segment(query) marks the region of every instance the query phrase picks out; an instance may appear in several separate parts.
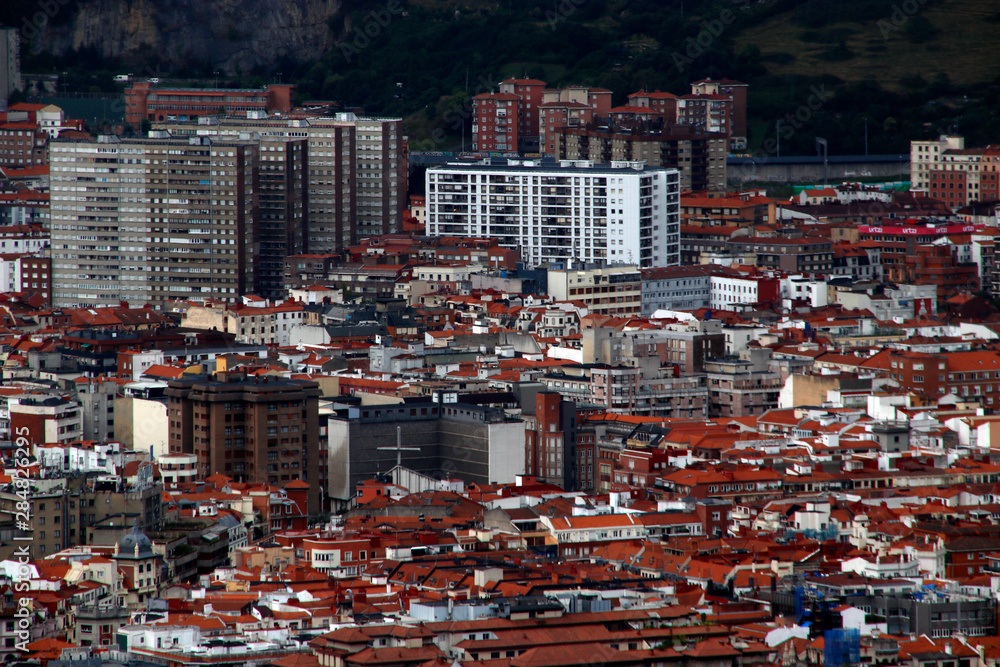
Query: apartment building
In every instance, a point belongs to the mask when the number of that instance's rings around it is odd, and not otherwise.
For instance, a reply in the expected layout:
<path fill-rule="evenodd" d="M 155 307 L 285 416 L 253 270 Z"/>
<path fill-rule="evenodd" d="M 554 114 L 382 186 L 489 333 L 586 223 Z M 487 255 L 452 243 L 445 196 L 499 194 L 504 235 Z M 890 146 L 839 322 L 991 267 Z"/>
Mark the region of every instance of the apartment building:
<path fill-rule="evenodd" d="M 726 106 L 730 139 L 730 150 L 738 150 L 745 149 L 747 144 L 747 101 L 749 88 L 748 84 L 733 79 L 723 78 L 717 80 L 705 79 L 691 83 L 691 94 L 697 96 L 714 96 L 726 98 L 732 101 Z"/>
<path fill-rule="evenodd" d="M 33 529 L 32 551 L 36 557 L 44 557 L 75 545 L 91 543 L 88 527 L 100 522 L 110 521 L 124 527 L 136 521 L 143 530 L 153 530 L 161 527 L 163 487 L 159 483 L 121 487 L 100 481 L 96 476 L 74 475 L 66 477 L 51 478 L 37 482 L 30 497 Z"/>
<path fill-rule="evenodd" d="M 677 114 L 677 104 L 678 96 L 671 93 L 658 91 L 649 92 L 642 90 L 628 95 L 627 107 L 647 109 L 657 116 L 669 122 L 676 122 Z"/>
<path fill-rule="evenodd" d="M 339 113 L 332 117 L 312 116 L 290 118 L 255 114 L 201 118 L 196 122 L 171 122 L 155 123 L 154 128 L 168 131 L 172 136 L 203 136 L 237 140 L 242 137 L 258 141 L 290 140 L 299 139 L 308 142 L 303 164 L 306 176 L 304 233 L 288 232 L 297 245 L 288 249 L 288 254 L 339 252 L 364 238 L 400 231 L 406 204 L 406 155 L 401 118 L 361 118 L 352 113 Z"/>
<path fill-rule="evenodd" d="M 567 261 L 623 263 L 647 267 L 679 264 L 679 174 L 674 170 L 647 167 L 641 163 L 625 162 L 597 165 L 588 161 L 565 161 L 554 167 L 531 161 L 512 161 L 499 165 L 487 160 L 473 165 L 455 164 L 429 169 L 426 175 L 427 209 L 427 232 L 429 236 L 496 237 L 502 246 L 519 249 L 524 261 L 534 266 Z"/>
<path fill-rule="evenodd" d="M 37 254 L 15 253 L 0 252 L 0 290 L 7 292 L 17 292 L 27 296 L 40 295 L 47 304 L 51 292 L 50 263 L 46 248 Z"/>
<path fill-rule="evenodd" d="M 308 144 L 307 140 L 281 137 L 273 138 L 260 139 L 258 198 L 259 205 L 258 224 L 259 247 L 256 259 L 254 292 L 258 295 L 271 300 L 284 297 L 284 273 L 285 257 L 304 248 L 308 234 Z"/>
<path fill-rule="evenodd" d="M 933 285 L 937 286 L 937 304 L 944 304 L 951 298 L 958 295 L 976 293 L 980 288 L 979 267 L 970 261 L 964 261 L 954 253 L 950 247 L 942 245 L 919 245 L 911 249 L 903 258 L 901 262 L 885 266 L 885 275 L 887 280 L 896 283 Z"/>
<path fill-rule="evenodd" d="M 340 263 L 340 256 L 336 254 L 299 254 L 286 256 L 285 260 L 283 281 L 285 290 L 323 283 L 332 269 Z"/>
<path fill-rule="evenodd" d="M 573 86 L 562 89 L 544 90 L 539 108 L 539 144 L 541 153 L 551 156 L 555 154 L 555 148 L 553 144 L 554 132 L 562 127 L 584 125 L 595 117 L 605 117 L 609 115 L 612 105 L 612 92 L 606 89 Z"/>
<path fill-rule="evenodd" d="M 56 140 L 51 144 L 52 271 L 53 304 L 60 307 L 117 305 L 123 301 L 158 304 L 177 299 L 205 300 L 209 298 L 234 299 L 252 289 L 258 242 L 255 236 L 258 212 L 257 189 L 258 145 L 253 142 L 218 142 L 196 138 L 189 140 L 102 138 L 96 141 Z"/>
<path fill-rule="evenodd" d="M 753 275 L 721 275 L 715 272 L 710 279 L 710 288 L 711 308 L 716 309 L 734 310 L 743 307 L 753 307 L 765 304 L 775 305 L 780 301 L 781 291 L 781 280 L 776 277 L 769 277 Z"/>
<path fill-rule="evenodd" d="M 311 513 L 319 509 L 319 475 L 316 468 L 319 447 L 318 410 L 319 386 L 313 382 L 270 377 L 252 379 L 241 373 L 217 373 L 213 376 L 197 376 L 169 382 L 165 393 L 168 398 L 169 444 L 170 454 L 195 454 L 198 458 L 198 470 L 203 477 L 220 472 L 240 482 L 261 482 L 283 486 L 292 480 L 302 480 L 309 484 L 309 507 Z"/>
<path fill-rule="evenodd" d="M 576 472 L 577 466 L 575 440 L 575 430 L 577 418 L 577 410 L 574 402 L 565 400 L 558 392 L 543 391 L 536 394 L 533 414 L 524 414 L 525 426 L 525 474 L 539 477 L 568 490 L 575 490 L 577 478 Z"/>
<path fill-rule="evenodd" d="M 691 126 L 668 125 L 660 121 L 615 121 L 605 117 L 599 117 L 588 123 L 577 126 L 556 127 L 552 155 L 562 160 L 623 161 L 642 161 L 649 165 L 677 169 L 680 175 L 681 191 L 724 191 L 726 186 L 726 160 L 728 153 L 728 137 L 720 133 L 710 133 Z"/>
<path fill-rule="evenodd" d="M 650 114 L 668 124 L 688 125 L 704 131 L 722 133 L 728 138 L 728 151 L 746 149 L 747 135 L 746 108 L 748 84 L 726 78 L 719 80 L 705 79 L 691 83 L 691 93 L 679 96 L 659 91 L 650 92 L 642 90 L 628 96 L 628 109 Z"/>
<path fill-rule="evenodd" d="M 571 86 L 561 89 L 546 89 L 545 82 L 535 79 L 506 79 L 500 83 L 497 92 L 484 93 L 473 98 L 474 121 L 473 128 L 473 150 L 481 152 L 504 152 L 541 153 L 548 156 L 555 155 L 554 133 L 558 128 L 583 126 L 598 116 L 606 116 L 611 112 L 612 92 L 606 89 L 582 86 Z"/>
<path fill-rule="evenodd" d="M 677 106 L 678 124 L 693 126 L 708 132 L 722 133 L 728 136 L 731 135 L 732 109 L 732 101 L 729 97 L 722 95 L 700 94 L 692 94 L 678 97 Z"/>
<path fill-rule="evenodd" d="M 934 399 L 949 394 L 966 401 L 976 401 L 988 409 L 995 409 L 1000 403 L 1000 354 L 993 350 L 962 351 L 936 354 L 898 350 L 887 350 L 866 365 L 881 369 L 904 388 L 925 397 Z"/>
<path fill-rule="evenodd" d="M 258 307 L 233 304 L 211 303 L 190 306 L 184 314 L 181 324 L 185 327 L 208 329 L 234 334 L 239 342 L 261 345 L 273 345 L 284 346 L 288 345 L 292 328 L 305 322 L 305 310 L 302 304 L 289 301 L 283 303 Z"/>
<path fill-rule="evenodd" d="M 613 414 L 663 417 L 681 419 L 708 418 L 708 395 L 704 375 L 681 376 L 647 376 L 642 368 L 634 366 L 591 364 L 580 367 L 563 367 L 549 372 L 539 377 L 539 381 L 546 385 L 546 391 L 556 392 L 568 400 Z"/>
<path fill-rule="evenodd" d="M 764 355 L 751 355 L 750 359 L 713 359 L 706 363 L 706 380 L 708 389 L 709 417 L 742 417 L 760 415 L 770 409 L 777 407 L 779 394 L 783 384 L 780 374 L 767 369 L 767 359 L 757 358 Z"/>
<path fill-rule="evenodd" d="M 631 366 L 641 368 L 645 377 L 654 377 L 662 372 L 663 367 L 670 366 L 683 374 L 703 373 L 706 360 L 725 356 L 725 336 L 722 332 L 721 320 L 706 320 L 672 324 L 668 328 L 618 331 L 609 327 L 585 328 L 582 332 L 582 361 L 586 364 L 609 364 L 615 366 Z"/>
<path fill-rule="evenodd" d="M 7 402 L 9 411 L 11 434 L 16 437 L 25 436 L 32 444 L 45 443 L 69 443 L 83 438 L 83 418 L 81 406 L 78 402 L 52 395 L 25 395 L 9 398 Z"/>
<path fill-rule="evenodd" d="M 589 312 L 602 315 L 631 316 L 639 316 L 641 309 L 641 276 L 637 266 L 633 265 L 604 267 L 585 267 L 577 270 L 548 268 L 548 292 L 556 301 L 582 301 L 587 307 Z"/>
<path fill-rule="evenodd" d="M 0 193 L 0 227 L 5 227 L 13 225 L 44 226 L 47 230 L 49 222 L 49 193 L 26 189 L 13 192 Z M 47 180 L 48 170 L 44 167 L 31 167 L 24 171 L 44 171 Z M 15 169 L 4 168 L 5 173 L 10 177 L 12 171 L 16 173 Z"/>
<path fill-rule="evenodd" d="M 753 264 L 759 268 L 776 270 L 788 273 L 801 274 L 825 274 L 833 270 L 833 248 L 830 240 L 822 237 L 806 238 L 771 238 L 759 237 L 735 237 L 726 243 L 727 252 L 732 256 L 755 258 Z"/>
<path fill-rule="evenodd" d="M 686 311 L 709 307 L 711 303 L 711 282 L 712 266 L 679 266 L 648 269 L 642 272 L 641 292 L 642 316 L 649 317 L 659 310 L 678 311 Z"/>
<path fill-rule="evenodd" d="M 83 121 L 79 119 L 66 119 L 63 109 L 54 105 L 19 103 L 10 106 L 7 111 L 5 120 L 0 123 L 0 166 L 9 172 L 7 176 L 14 177 L 13 170 L 25 169 L 24 175 L 38 175 L 37 171 L 32 174 L 31 168 L 48 164 L 47 146 L 49 139 L 57 137 L 64 132 L 71 131 L 81 132 L 84 127 Z"/>
<path fill-rule="evenodd" d="M 12 121 L 8 118 L 7 122 L 0 125 L 0 167 L 11 168 L 25 168 L 47 164 L 46 146 L 48 141 L 48 135 L 35 123 L 24 121 Z"/>
<path fill-rule="evenodd" d="M 521 99 L 518 95 L 506 93 L 485 93 L 473 97 L 473 110 L 474 120 L 472 128 L 472 150 L 488 152 L 501 151 L 517 151 L 520 133 Z"/>
<path fill-rule="evenodd" d="M 730 79 L 712 80 L 708 79 L 692 82 L 690 94 L 679 96 L 670 93 L 640 91 L 629 96 L 627 106 L 611 109 L 612 93 L 607 89 L 576 86 L 559 89 L 546 89 L 544 82 L 533 79 L 508 79 L 501 83 L 498 91 L 481 94 L 474 98 L 473 151 L 505 151 L 539 152 L 547 156 L 559 156 L 557 134 L 560 129 L 585 127 L 599 119 L 627 119 L 657 120 L 668 125 L 683 125 L 699 131 L 723 135 L 725 152 L 746 148 L 747 125 L 746 118 L 747 84 Z"/>
<path fill-rule="evenodd" d="M 526 79 L 507 79 L 500 83 L 498 92 L 517 95 L 520 101 L 518 109 L 518 126 L 520 134 L 518 138 L 518 150 L 522 152 L 537 152 L 539 148 L 539 107 L 542 102 L 546 83 L 536 79 Z"/>
<path fill-rule="evenodd" d="M 402 121 L 398 118 L 364 118 L 349 114 L 338 114 L 334 122 L 353 129 L 357 138 L 357 189 L 358 205 L 356 238 L 362 239 L 401 231 L 402 216 L 406 206 L 406 181 L 407 171 L 405 142 L 402 132 Z M 319 121 L 314 121 L 321 127 L 330 127 Z M 344 239 L 344 246 L 349 245 Z"/>
<path fill-rule="evenodd" d="M 913 189 L 925 191 L 930 197 L 937 199 L 954 209 L 974 203 L 1000 200 L 1000 147 L 992 146 L 966 148 L 964 136 L 943 135 L 936 140 L 911 141 L 911 180 Z"/>
<path fill-rule="evenodd" d="M 682 197 L 681 208 L 682 224 L 702 227 L 723 226 L 748 227 L 755 225 L 772 225 L 777 219 L 777 210 L 774 200 L 751 193 L 741 193 L 735 196 L 708 197 L 691 194 Z"/>
<path fill-rule="evenodd" d="M 51 267 L 51 257 L 41 255 L 48 254 L 47 250 L 35 255 L 22 255 L 15 260 L 14 273 L 14 291 L 20 292 L 27 297 L 38 295 L 42 297 L 46 306 L 51 305 L 52 284 Z"/>

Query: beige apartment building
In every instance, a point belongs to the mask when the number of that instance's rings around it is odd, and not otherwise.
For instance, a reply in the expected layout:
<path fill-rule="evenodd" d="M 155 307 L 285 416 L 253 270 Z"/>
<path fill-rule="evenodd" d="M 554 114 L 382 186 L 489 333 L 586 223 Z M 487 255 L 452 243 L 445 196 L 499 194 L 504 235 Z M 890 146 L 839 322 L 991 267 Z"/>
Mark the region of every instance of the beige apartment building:
<path fill-rule="evenodd" d="M 637 265 L 618 265 L 606 267 L 587 266 L 576 269 L 559 269 L 549 268 L 547 274 L 549 294 L 557 301 L 582 301 L 591 313 L 602 315 L 623 316 L 639 316 L 641 312 L 641 275 Z"/>
<path fill-rule="evenodd" d="M 197 139 L 101 138 L 96 141 L 56 140 L 50 145 L 53 306 L 61 307 L 117 305 L 121 302 L 161 304 L 169 300 L 235 299 L 253 287 L 257 241 L 254 228 L 257 217 L 257 144 L 253 142 L 226 142 Z"/>
<path fill-rule="evenodd" d="M 226 140 L 243 139 L 265 142 L 281 139 L 299 139 L 308 142 L 305 159 L 306 191 L 303 220 L 295 222 L 296 228 L 288 231 L 288 254 L 337 252 L 356 243 L 361 238 L 400 231 L 406 204 L 406 162 L 401 118 L 361 118 L 352 113 L 340 113 L 333 116 L 286 117 L 250 114 L 246 117 L 227 116 L 202 118 L 195 122 L 168 121 L 154 124 L 155 129 L 163 130 L 175 137 L 195 136 L 219 138 Z"/>

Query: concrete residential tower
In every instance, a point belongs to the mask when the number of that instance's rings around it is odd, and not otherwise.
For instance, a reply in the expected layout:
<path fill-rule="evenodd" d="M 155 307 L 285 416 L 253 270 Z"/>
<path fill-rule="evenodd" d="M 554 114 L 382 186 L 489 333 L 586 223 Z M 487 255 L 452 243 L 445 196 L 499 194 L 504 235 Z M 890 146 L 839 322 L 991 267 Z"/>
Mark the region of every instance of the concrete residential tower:
<path fill-rule="evenodd" d="M 153 128 L 167 131 L 173 137 L 209 137 L 224 141 L 251 140 L 263 142 L 303 140 L 307 143 L 304 158 L 307 195 L 305 199 L 303 219 L 295 221 L 288 233 L 287 255 L 338 252 L 358 242 L 359 238 L 397 232 L 401 229 L 403 211 L 406 206 L 406 159 L 400 118 L 361 118 L 352 113 L 339 113 L 332 117 L 314 116 L 294 118 L 248 114 L 255 117 L 204 117 L 195 122 L 156 122 Z M 270 153 L 262 151 L 265 163 Z"/>
<path fill-rule="evenodd" d="M 180 140 L 103 138 L 97 141 L 56 140 L 50 145 L 51 175 L 53 305 L 60 307 L 116 305 L 123 301 L 158 304 L 175 299 L 235 299 L 253 286 L 256 245 L 254 225 L 257 215 L 257 144 L 250 142 L 213 142 L 207 139 Z"/>

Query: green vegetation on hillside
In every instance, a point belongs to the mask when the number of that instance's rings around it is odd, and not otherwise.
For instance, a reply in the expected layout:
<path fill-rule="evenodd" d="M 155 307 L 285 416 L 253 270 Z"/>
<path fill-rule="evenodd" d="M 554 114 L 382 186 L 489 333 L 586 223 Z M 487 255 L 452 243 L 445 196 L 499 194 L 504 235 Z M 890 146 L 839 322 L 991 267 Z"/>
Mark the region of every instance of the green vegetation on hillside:
<path fill-rule="evenodd" d="M 463 126 L 469 139 L 469 99 L 509 76 L 539 77 L 553 86 L 584 84 L 612 89 L 619 105 L 628 93 L 644 88 L 686 93 L 690 82 L 703 77 L 731 77 L 750 83 L 750 145 L 757 150 L 780 135 L 781 154 L 814 154 L 817 135 L 828 139 L 831 154 L 863 153 L 867 125 L 869 153 L 906 153 L 909 139 L 953 131 L 965 134 L 973 144 L 995 141 L 1000 119 L 1000 37 L 1000 11 L 993 0 L 478 0 L 345 0 L 346 10 L 328 19 L 329 29 L 341 37 L 341 46 L 312 63 L 279 62 L 270 72 L 256 71 L 224 83 L 254 85 L 273 80 L 276 72 L 298 84 L 299 99 L 335 100 L 372 114 L 404 116 L 414 150 L 450 150 L 460 145 Z M 57 61 L 40 55 L 26 58 L 26 68 L 67 69 L 71 87 L 103 90 L 109 85 L 110 73 L 129 63 L 103 63 L 90 52 Z M 164 74 L 212 80 L 213 64 L 195 62 Z M 149 67 L 163 66 L 150 53 Z M 822 104 L 809 103 L 822 90 Z"/>

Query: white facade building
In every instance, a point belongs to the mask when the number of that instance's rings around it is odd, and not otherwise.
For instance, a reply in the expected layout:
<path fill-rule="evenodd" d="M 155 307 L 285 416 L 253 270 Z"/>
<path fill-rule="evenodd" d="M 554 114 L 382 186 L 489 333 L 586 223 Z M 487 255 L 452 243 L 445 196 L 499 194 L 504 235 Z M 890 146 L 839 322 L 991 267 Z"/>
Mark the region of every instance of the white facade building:
<path fill-rule="evenodd" d="M 780 283 L 778 278 L 767 278 L 752 276 L 747 277 L 723 275 L 712 275 L 710 281 L 710 293 L 711 309 L 729 309 L 741 306 L 750 306 L 764 301 L 773 303 L 779 296 Z"/>
<path fill-rule="evenodd" d="M 14 230 L 8 231 L 0 229 L 0 253 L 29 253 L 34 254 L 45 253 L 49 250 L 50 244 L 50 239 L 48 233 L 40 234 L 32 234 L 26 233 L 22 230 Z"/>
<path fill-rule="evenodd" d="M 828 305 L 828 292 L 826 280 L 814 279 L 799 275 L 795 276 L 788 276 L 781 279 L 781 295 L 783 299 L 783 307 L 791 308 L 793 300 L 807 300 L 812 308 L 821 308 Z"/>
<path fill-rule="evenodd" d="M 473 165 L 451 164 L 426 171 L 427 232 L 429 236 L 494 237 L 504 246 L 519 249 L 525 262 L 535 266 L 556 262 L 580 261 L 634 264 L 646 269 L 680 264 L 679 174 L 678 170 L 646 167 L 644 163 L 626 162 L 596 165 L 588 161 L 563 161 L 557 166 L 531 161 L 511 161 L 506 164 L 490 164 L 488 160 Z"/>

